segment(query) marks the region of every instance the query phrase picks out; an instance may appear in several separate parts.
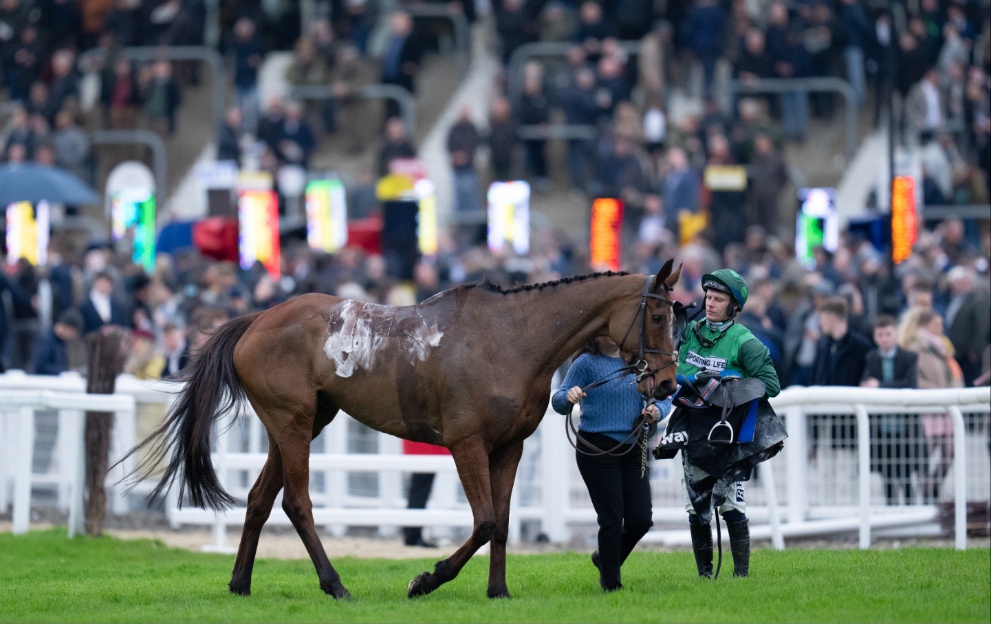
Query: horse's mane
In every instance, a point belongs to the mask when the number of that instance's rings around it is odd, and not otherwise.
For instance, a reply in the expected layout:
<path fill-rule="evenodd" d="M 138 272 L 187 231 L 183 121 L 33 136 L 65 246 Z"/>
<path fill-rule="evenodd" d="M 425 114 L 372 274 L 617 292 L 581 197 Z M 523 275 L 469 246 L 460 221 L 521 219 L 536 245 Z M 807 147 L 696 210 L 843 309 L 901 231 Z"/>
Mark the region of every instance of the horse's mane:
<path fill-rule="evenodd" d="M 479 288 L 487 291 L 506 295 L 537 290 L 538 291 L 546 289 L 602 277 L 620 276 L 627 275 L 627 272 L 618 272 L 609 271 L 562 278 L 557 280 L 533 284 L 525 284 L 507 288 L 491 281 L 487 278 L 480 282 L 468 283 L 461 286 L 466 289 L 475 288 Z"/>

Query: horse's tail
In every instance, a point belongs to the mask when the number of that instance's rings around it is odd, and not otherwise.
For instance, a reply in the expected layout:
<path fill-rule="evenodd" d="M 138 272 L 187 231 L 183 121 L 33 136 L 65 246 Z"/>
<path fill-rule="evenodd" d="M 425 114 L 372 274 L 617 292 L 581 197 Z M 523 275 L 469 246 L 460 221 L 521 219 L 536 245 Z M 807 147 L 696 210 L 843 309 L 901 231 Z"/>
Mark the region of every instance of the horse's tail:
<path fill-rule="evenodd" d="M 175 482 L 179 484 L 178 500 L 181 508 L 186 492 L 194 506 L 220 511 L 233 506 L 237 502 L 220 484 L 212 463 L 210 442 L 213 422 L 243 401 L 246 395 L 234 367 L 233 354 L 235 346 L 259 314 L 254 314 L 233 319 L 218 329 L 175 379 L 186 384 L 171 408 L 165 421 L 124 458 L 148 446 L 149 452 L 135 471 L 137 476 L 131 487 L 140 479 L 148 478 L 169 455 L 168 462 L 163 476 L 148 498 L 152 503 L 168 492 Z"/>

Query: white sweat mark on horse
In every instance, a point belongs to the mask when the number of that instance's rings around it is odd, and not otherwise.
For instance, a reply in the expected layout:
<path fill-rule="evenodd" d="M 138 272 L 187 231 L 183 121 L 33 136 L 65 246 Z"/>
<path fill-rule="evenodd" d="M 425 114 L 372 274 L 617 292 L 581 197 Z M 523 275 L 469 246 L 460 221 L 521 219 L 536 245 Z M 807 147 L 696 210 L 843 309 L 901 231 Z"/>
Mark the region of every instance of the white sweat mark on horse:
<path fill-rule="evenodd" d="M 429 327 L 417 316 L 419 323 L 411 329 L 407 329 L 403 336 L 390 336 L 384 330 L 395 321 L 395 312 L 386 307 L 349 300 L 345 300 L 340 305 L 339 317 L 343 322 L 339 330 L 329 334 L 324 346 L 324 353 L 334 362 L 336 375 L 349 378 L 359 368 L 369 370 L 375 365 L 376 356 L 391 348 L 394 352 L 404 353 L 411 364 L 426 360 L 432 349 L 439 345 L 444 334 L 435 326 Z"/>

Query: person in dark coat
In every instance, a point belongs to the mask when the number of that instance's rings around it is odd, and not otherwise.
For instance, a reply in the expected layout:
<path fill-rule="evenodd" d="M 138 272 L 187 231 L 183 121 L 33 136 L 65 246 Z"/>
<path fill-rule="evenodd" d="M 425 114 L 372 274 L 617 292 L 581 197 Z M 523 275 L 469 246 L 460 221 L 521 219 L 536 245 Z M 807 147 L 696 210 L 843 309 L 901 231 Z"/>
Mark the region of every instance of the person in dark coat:
<path fill-rule="evenodd" d="M 14 335 L 12 324 L 8 316 L 7 309 L 2 300 L 4 293 L 8 293 L 15 308 L 31 309 L 30 296 L 24 292 L 16 281 L 10 280 L 4 271 L 0 271 L 0 373 L 5 372 L 5 358 L 7 345 L 11 343 Z"/>
<path fill-rule="evenodd" d="M 32 351 L 28 372 L 37 375 L 56 375 L 69 370 L 68 344 L 80 339 L 83 329 L 83 319 L 81 314 L 76 310 L 71 309 L 64 312 L 53 325 L 51 329 L 37 340 Z"/>
<path fill-rule="evenodd" d="M 951 298 L 947 307 L 945 318 L 946 334 L 953 345 L 957 361 L 963 373 L 965 385 L 971 385 L 981 372 L 981 354 L 991 339 L 991 318 L 988 313 L 989 307 L 988 297 L 982 289 L 978 287 L 973 272 L 969 269 L 958 266 L 948 271 L 947 278 L 951 291 Z"/>
<path fill-rule="evenodd" d="M 411 94 L 415 93 L 415 79 L 418 72 L 423 52 L 423 45 L 414 30 L 412 15 L 404 11 L 397 11 L 391 16 L 390 31 L 382 58 L 381 71 L 381 83 L 401 86 L 408 90 Z M 386 108 L 386 119 L 398 115 L 400 111 L 395 101 L 389 98 Z"/>
<path fill-rule="evenodd" d="M 849 305 L 844 297 L 832 297 L 824 302 L 818 310 L 821 335 L 817 349 L 812 378 L 812 385 L 829 386 L 858 386 L 863 378 L 866 356 L 873 346 L 867 338 L 849 329 Z M 852 426 L 834 421 L 831 428 L 833 448 L 852 448 L 855 436 Z M 812 442 L 810 461 L 815 459 L 819 432 L 819 428 L 814 425 L 811 438 Z"/>
<path fill-rule="evenodd" d="M 398 159 L 413 158 L 416 154 L 416 149 L 408 136 L 406 127 L 402 119 L 398 117 L 392 117 L 387 121 L 385 129 L 385 141 L 378 154 L 378 173 L 380 177 L 388 174 L 391 161 Z"/>
<path fill-rule="evenodd" d="M 241 152 L 240 141 L 243 130 L 242 123 L 242 116 L 240 108 L 234 106 L 227 109 L 224 122 L 219 129 L 217 137 L 217 161 L 234 161 L 240 169 L 241 161 Z"/>
<path fill-rule="evenodd" d="M 103 270 L 94 275 L 92 284 L 89 294 L 84 302 L 80 305 L 79 310 L 83 320 L 83 334 L 87 334 L 98 329 L 104 325 L 111 324 L 130 327 L 127 310 L 114 296 L 114 284 L 112 276 Z"/>
<path fill-rule="evenodd" d="M 898 490 L 904 490 L 904 504 L 910 504 L 912 496 L 911 472 L 917 472 L 925 476 L 928 465 L 925 440 L 917 416 L 904 414 L 882 414 L 872 420 L 872 469 L 881 473 L 884 481 L 887 505 L 898 504 Z M 873 337 L 877 348 L 867 353 L 861 387 L 898 389 L 905 388 L 917 388 L 917 373 L 918 355 L 897 345 L 897 320 L 891 315 L 879 315 L 873 325 Z"/>

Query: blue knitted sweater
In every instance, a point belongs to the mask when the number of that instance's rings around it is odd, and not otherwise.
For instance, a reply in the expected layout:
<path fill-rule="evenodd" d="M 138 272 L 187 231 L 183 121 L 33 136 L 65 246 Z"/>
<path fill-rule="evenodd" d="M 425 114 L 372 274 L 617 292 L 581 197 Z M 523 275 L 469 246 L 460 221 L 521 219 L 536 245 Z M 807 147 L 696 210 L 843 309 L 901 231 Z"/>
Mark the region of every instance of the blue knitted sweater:
<path fill-rule="evenodd" d="M 636 389 L 634 374 L 630 373 L 610 381 L 589 391 L 581 403 L 581 419 L 579 431 L 604 434 L 618 441 L 634 442 L 627 439 L 644 406 L 643 396 Z M 568 390 L 575 386 L 583 387 L 603 378 L 626 365 L 621 358 L 587 354 L 581 354 L 572 364 L 560 388 L 553 393 L 551 401 L 554 411 L 567 415 L 573 407 L 566 399 Z M 670 409 L 671 399 L 657 402 L 662 419 Z"/>

